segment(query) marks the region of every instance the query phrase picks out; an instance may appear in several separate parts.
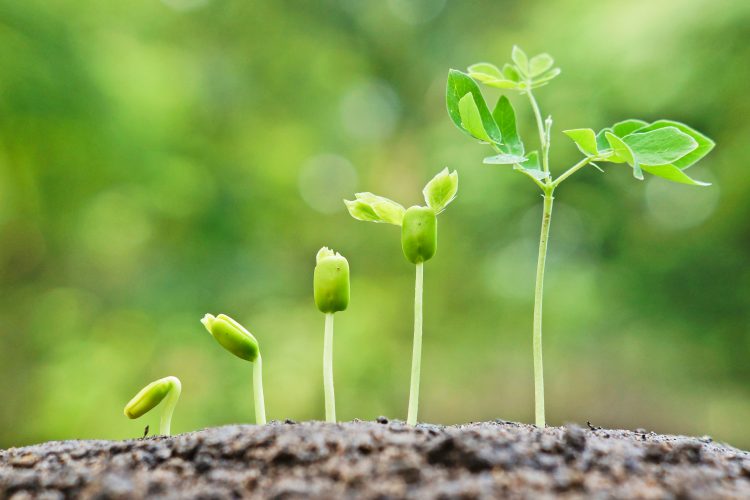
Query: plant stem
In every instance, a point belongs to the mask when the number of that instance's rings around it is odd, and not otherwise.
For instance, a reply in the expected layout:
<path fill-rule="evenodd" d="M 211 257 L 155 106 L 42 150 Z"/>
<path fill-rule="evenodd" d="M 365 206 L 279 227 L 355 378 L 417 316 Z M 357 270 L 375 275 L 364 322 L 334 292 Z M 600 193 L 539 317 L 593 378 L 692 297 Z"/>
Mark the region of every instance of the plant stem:
<path fill-rule="evenodd" d="M 547 137 L 545 131 L 544 124 L 538 104 L 530 88 L 526 90 L 532 108 L 534 113 L 539 135 L 543 170 L 545 172 L 549 172 L 548 145 Z M 531 85 L 529 81 L 527 85 Z"/>
<path fill-rule="evenodd" d="M 324 388 L 326 420 L 332 423 L 336 422 L 334 389 L 333 374 L 333 347 L 334 313 L 326 313 L 325 318 L 324 355 L 323 365 L 324 367 Z"/>
<path fill-rule="evenodd" d="M 175 377 L 168 377 L 171 379 L 172 385 L 166 398 L 160 420 L 160 427 L 159 434 L 165 436 L 171 436 L 171 421 L 173 413 L 181 392 L 181 382 Z"/>
<path fill-rule="evenodd" d="M 573 174 L 590 163 L 599 159 L 595 157 L 587 157 L 582 160 L 570 168 L 558 177 L 553 183 L 553 187 L 556 187 L 566 179 Z"/>
<path fill-rule="evenodd" d="M 545 426 L 544 391 L 543 366 L 542 343 L 542 317 L 543 289 L 546 257 L 553 203 L 553 188 L 544 193 L 543 215 L 542 220 L 536 276 L 534 312 L 533 331 L 534 384 L 535 388 L 535 421 L 537 426 L 541 428 Z"/>
<path fill-rule="evenodd" d="M 417 421 L 418 406 L 421 363 L 422 337 L 422 309 L 423 287 L 423 262 L 418 262 L 416 266 L 415 293 L 414 316 L 414 330 L 413 349 L 411 379 L 409 402 L 407 420 L 407 424 L 412 425 L 416 425 Z"/>
<path fill-rule="evenodd" d="M 262 359 L 259 353 L 257 358 L 253 363 L 253 372 L 254 400 L 256 424 L 262 425 L 266 424 L 265 406 L 262 379 Z"/>

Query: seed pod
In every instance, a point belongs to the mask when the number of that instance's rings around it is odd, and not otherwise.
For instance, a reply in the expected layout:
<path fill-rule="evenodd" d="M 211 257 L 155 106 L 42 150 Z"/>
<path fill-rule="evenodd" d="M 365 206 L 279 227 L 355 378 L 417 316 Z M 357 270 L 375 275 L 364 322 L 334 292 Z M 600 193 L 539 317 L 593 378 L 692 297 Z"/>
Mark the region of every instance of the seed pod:
<path fill-rule="evenodd" d="M 435 211 L 428 207 L 412 206 L 406 212 L 403 219 L 401 236 L 402 248 L 404 255 L 410 262 L 415 264 L 426 261 L 433 257 L 436 251 L 437 239 L 437 223 Z"/>
<path fill-rule="evenodd" d="M 350 295 L 349 266 L 347 259 L 324 246 L 316 255 L 316 265 L 314 271 L 314 296 L 315 304 L 322 313 L 333 313 L 345 310 L 348 306 Z"/>
<path fill-rule="evenodd" d="M 136 394 L 127 404 L 124 409 L 124 415 L 131 419 L 135 419 L 145 414 L 158 405 L 167 395 L 171 390 L 175 389 L 179 395 L 181 388 L 180 380 L 173 376 L 169 376 L 155 381 L 149 384 Z"/>
<path fill-rule="evenodd" d="M 228 316 L 221 314 L 216 317 L 207 313 L 201 321 L 209 332 L 217 341 L 221 345 L 227 350 L 238 357 L 248 361 L 253 362 L 259 357 L 259 346 L 257 341 L 251 333 L 237 322 Z"/>

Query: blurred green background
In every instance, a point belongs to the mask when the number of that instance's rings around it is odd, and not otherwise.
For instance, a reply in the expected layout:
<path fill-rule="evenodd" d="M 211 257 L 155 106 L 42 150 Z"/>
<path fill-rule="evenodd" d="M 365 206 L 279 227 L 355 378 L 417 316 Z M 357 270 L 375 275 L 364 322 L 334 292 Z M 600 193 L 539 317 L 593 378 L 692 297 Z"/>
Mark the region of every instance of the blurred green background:
<path fill-rule="evenodd" d="M 750 2 L 701 0 L 471 2 L 424 0 L 293 2 L 178 0 L 113 2 L 46 0 L 1 0 L 0 5 L 0 448 L 52 439 L 137 437 L 147 423 L 157 430 L 158 412 L 133 422 L 121 415 L 124 404 L 148 381 L 171 374 L 182 378 L 184 389 L 172 426 L 175 432 L 252 420 L 251 367 L 220 349 L 198 322 L 205 312 L 226 312 L 247 325 L 262 344 L 269 419 L 321 419 L 323 316 L 313 307 L 311 282 L 316 250 L 326 244 L 348 256 L 352 271 L 351 308 L 337 316 L 334 362 L 339 419 L 405 418 L 410 367 L 414 269 L 401 254 L 397 227 L 354 222 L 340 200 L 356 191 L 373 191 L 409 205 L 419 203 L 422 185 L 445 165 L 460 171 L 459 198 L 440 219 L 440 248 L 425 270 L 425 336 L 420 419 L 440 424 L 499 418 L 531 422 L 533 414 L 531 335 L 533 282 L 541 203 L 537 187 L 509 167 L 481 165 L 487 152 L 454 128 L 444 109 L 446 71 L 480 61 L 506 62 L 514 42 L 530 53 L 551 52 L 564 74 L 537 94 L 543 112 L 554 115 L 552 169 L 559 173 L 580 157 L 561 129 L 606 126 L 624 118 L 671 118 L 688 123 L 715 139 L 718 148 L 688 173 L 715 184 L 708 189 L 677 185 L 652 177 L 638 183 L 622 165 L 582 171 L 556 192 L 545 302 L 545 357 L 548 423 L 569 422 L 705 435 L 750 448 L 750 212 L 748 163 L 750 128 Z M 527 103 L 513 95 L 526 142 L 535 145 L 536 137 Z"/>

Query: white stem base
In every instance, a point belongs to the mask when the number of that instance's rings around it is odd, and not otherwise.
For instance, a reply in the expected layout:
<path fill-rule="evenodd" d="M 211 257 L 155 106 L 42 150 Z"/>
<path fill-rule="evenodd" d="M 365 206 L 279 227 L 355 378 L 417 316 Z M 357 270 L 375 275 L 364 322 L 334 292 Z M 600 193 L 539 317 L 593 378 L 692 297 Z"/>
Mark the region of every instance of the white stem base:
<path fill-rule="evenodd" d="M 414 333 L 410 392 L 407 419 L 407 424 L 416 426 L 418 410 L 422 343 L 422 312 L 423 290 L 423 270 L 424 262 L 416 263 L 414 318 Z"/>
<path fill-rule="evenodd" d="M 335 400 L 333 374 L 333 343 L 334 317 L 333 313 L 327 313 L 325 317 L 324 356 L 323 360 L 324 374 L 323 372 L 324 383 L 325 409 L 326 417 L 326 421 L 336 423 Z"/>

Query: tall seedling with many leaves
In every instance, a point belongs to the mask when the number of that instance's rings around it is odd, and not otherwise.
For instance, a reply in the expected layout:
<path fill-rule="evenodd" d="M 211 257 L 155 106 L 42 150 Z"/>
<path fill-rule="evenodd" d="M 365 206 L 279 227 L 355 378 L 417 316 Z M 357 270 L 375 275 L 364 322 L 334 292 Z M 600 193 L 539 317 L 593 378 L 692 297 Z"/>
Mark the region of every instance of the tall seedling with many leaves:
<path fill-rule="evenodd" d="M 549 155 L 552 120 L 549 116 L 544 120 L 534 94 L 535 90 L 548 84 L 560 73 L 551 56 L 543 54 L 530 58 L 518 47 L 513 47 L 512 61 L 501 68 L 489 63 L 480 63 L 470 66 L 467 73 L 456 70 L 450 70 L 447 85 L 447 108 L 451 119 L 456 126 L 470 136 L 493 149 L 495 154 L 484 159 L 485 164 L 508 165 L 530 179 L 541 189 L 543 196 L 543 213 L 536 276 L 533 328 L 533 346 L 535 393 L 535 418 L 537 426 L 545 426 L 543 369 L 542 360 L 542 307 L 545 264 L 555 189 L 565 180 L 579 170 L 589 165 L 599 168 L 597 163 L 604 162 L 629 165 L 636 180 L 643 180 L 644 172 L 670 181 L 697 186 L 707 186 L 709 183 L 693 180 L 684 171 L 702 158 L 715 146 L 713 141 L 683 123 L 667 120 L 659 120 L 651 123 L 635 119 L 625 120 L 596 132 L 590 127 L 563 131 L 575 144 L 584 156 L 580 161 L 554 178 L 550 171 Z M 515 112 L 507 96 L 501 96 L 491 112 L 476 82 L 492 87 L 516 91 L 526 96 L 533 111 L 539 136 L 539 150 L 527 151 L 517 131 Z"/>

